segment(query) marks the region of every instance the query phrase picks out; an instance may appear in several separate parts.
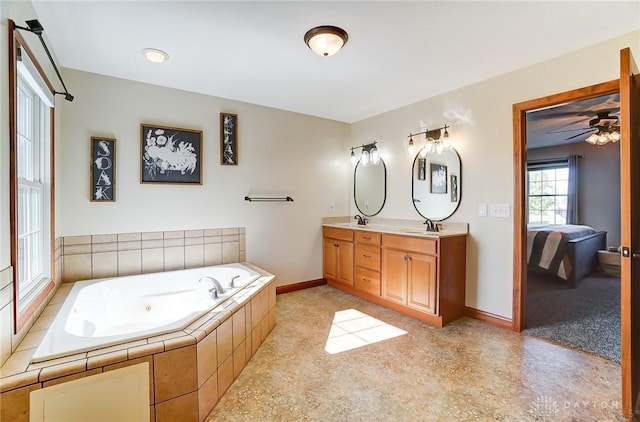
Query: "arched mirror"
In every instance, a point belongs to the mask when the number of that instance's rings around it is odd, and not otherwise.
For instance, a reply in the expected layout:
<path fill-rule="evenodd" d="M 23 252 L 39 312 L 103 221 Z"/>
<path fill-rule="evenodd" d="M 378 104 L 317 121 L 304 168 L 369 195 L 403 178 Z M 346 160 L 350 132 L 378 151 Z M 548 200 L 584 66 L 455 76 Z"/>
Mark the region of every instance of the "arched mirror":
<path fill-rule="evenodd" d="M 360 160 L 354 169 L 354 198 L 357 209 L 364 216 L 373 216 L 379 213 L 382 209 L 386 200 L 386 167 L 384 162 L 381 158 L 377 165 L 369 164 L 364 166 Z"/>
<path fill-rule="evenodd" d="M 461 191 L 462 179 L 460 158 L 454 148 L 440 152 L 423 155 L 419 152 L 414 159 L 412 173 L 412 196 L 414 207 L 421 216 L 436 221 L 441 221 L 450 217 L 457 209 L 461 200 Z"/>

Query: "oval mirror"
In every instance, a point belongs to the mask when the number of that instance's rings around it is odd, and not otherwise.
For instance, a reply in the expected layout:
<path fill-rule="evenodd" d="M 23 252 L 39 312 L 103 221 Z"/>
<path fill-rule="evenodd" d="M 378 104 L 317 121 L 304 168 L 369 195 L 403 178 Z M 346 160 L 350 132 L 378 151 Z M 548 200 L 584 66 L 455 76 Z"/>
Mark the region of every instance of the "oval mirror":
<path fill-rule="evenodd" d="M 461 198 L 461 162 L 456 150 L 452 148 L 439 154 L 435 153 L 427 154 L 423 158 L 419 152 L 414 159 L 412 171 L 412 198 L 415 209 L 422 217 L 437 221 L 441 221 L 450 217 L 458 208 Z"/>
<path fill-rule="evenodd" d="M 379 213 L 382 209 L 386 200 L 386 167 L 384 162 L 381 158 L 379 164 L 375 165 L 362 165 L 360 161 L 356 164 L 354 172 L 354 198 L 357 209 L 364 216 L 373 216 Z"/>

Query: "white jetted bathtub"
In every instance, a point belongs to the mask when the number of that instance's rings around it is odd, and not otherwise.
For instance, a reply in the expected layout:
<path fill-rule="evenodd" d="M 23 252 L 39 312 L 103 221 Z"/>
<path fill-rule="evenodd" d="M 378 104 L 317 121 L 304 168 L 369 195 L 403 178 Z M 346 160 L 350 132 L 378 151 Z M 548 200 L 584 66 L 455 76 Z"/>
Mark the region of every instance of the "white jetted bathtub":
<path fill-rule="evenodd" d="M 76 282 L 32 358 L 32 363 L 134 340 L 181 330 L 219 304 L 227 300 L 262 275 L 248 265 L 238 263 L 167 272 Z"/>

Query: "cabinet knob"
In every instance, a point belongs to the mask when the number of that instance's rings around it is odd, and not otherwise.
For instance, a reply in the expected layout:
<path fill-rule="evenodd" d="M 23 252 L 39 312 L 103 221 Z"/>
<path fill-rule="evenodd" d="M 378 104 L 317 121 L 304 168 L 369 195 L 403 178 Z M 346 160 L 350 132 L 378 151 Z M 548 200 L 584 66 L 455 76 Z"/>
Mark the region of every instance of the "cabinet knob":
<path fill-rule="evenodd" d="M 367 240 L 371 240 L 371 237 L 363 236 L 363 239 Z"/>
<path fill-rule="evenodd" d="M 367 258 L 371 258 L 371 256 L 369 255 L 363 254 L 363 257 Z"/>

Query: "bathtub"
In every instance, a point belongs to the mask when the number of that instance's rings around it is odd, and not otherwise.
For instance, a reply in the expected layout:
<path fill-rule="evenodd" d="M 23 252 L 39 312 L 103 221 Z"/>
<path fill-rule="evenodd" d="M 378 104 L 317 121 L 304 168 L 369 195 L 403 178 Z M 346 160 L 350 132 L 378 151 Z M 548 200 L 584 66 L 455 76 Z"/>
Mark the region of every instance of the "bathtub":
<path fill-rule="evenodd" d="M 30 361 L 34 363 L 171 332 L 181 330 L 206 313 L 229 299 L 262 275 L 249 265 L 237 263 L 199 268 L 76 282 Z M 212 277 L 219 281 L 226 291 L 218 294 L 216 299 L 211 291 L 212 283 L 205 277 Z"/>

